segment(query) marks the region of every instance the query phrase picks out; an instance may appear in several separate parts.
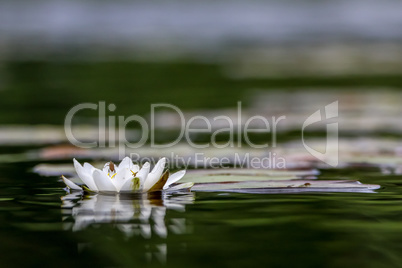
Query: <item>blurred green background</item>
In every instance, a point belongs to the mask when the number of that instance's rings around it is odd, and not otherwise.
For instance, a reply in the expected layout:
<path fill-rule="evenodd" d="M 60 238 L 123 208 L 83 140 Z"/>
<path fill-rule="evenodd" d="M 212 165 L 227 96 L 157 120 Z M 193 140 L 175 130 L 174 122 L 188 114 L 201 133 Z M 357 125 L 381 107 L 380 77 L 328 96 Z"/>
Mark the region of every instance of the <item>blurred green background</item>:
<path fill-rule="evenodd" d="M 79 103 L 104 101 L 116 104 L 118 115 L 147 114 L 151 103 L 170 103 L 187 110 L 235 107 L 237 101 L 243 101 L 247 107 L 253 89 L 268 90 L 303 90 L 307 88 L 321 89 L 331 87 L 341 90 L 363 90 L 387 87 L 397 89 L 401 87 L 402 53 L 400 29 L 402 18 L 398 12 L 402 7 L 399 1 L 327 1 L 216 1 L 198 2 L 176 1 L 157 1 L 150 3 L 143 1 L 44 1 L 34 2 L 24 1 L 0 1 L 0 124 L 63 124 L 64 116 L 70 108 Z M 88 113 L 88 117 L 96 117 L 95 113 Z"/>

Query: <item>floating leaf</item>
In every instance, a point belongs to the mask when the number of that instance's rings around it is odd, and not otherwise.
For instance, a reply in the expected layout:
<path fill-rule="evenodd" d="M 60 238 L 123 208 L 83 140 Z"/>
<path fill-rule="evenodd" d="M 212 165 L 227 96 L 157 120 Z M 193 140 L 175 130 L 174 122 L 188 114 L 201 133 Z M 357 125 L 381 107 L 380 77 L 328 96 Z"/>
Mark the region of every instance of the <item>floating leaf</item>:
<path fill-rule="evenodd" d="M 70 164 L 40 164 L 33 167 L 32 171 L 42 176 L 54 176 L 67 175 L 69 176 L 76 175 L 76 172 L 74 166 Z"/>
<path fill-rule="evenodd" d="M 338 180 L 299 180 L 277 181 L 251 181 L 216 183 L 198 183 L 194 185 L 192 189 L 193 191 L 208 192 L 227 192 L 250 193 L 289 193 L 312 192 L 357 192 L 370 193 L 374 190 L 379 189 L 379 185 L 362 184 L 358 181 Z"/>
<path fill-rule="evenodd" d="M 284 180 L 295 180 L 299 179 L 298 177 L 290 176 L 271 176 L 273 177 L 267 176 L 263 176 L 241 175 L 217 175 L 195 176 L 187 176 L 187 175 L 182 179 L 179 181 L 181 182 L 206 183 L 222 183 L 233 182 L 256 181 L 262 181 L 273 180 L 277 181 Z"/>
<path fill-rule="evenodd" d="M 205 169 L 191 170 L 186 173 L 190 175 L 195 176 L 216 175 L 220 174 L 221 175 L 242 175 L 265 176 L 300 176 L 319 175 L 319 171 L 317 169 L 303 170 L 297 170 L 275 169 L 244 169 L 224 168 L 222 169 L 216 169 L 212 170 Z"/>
<path fill-rule="evenodd" d="M 283 180 L 287 180 L 300 179 L 300 178 L 308 175 L 311 180 L 311 176 L 319 174 L 318 170 L 279 170 L 257 169 L 216 169 L 212 170 L 193 170 L 187 171 L 186 175 L 180 182 L 208 183 L 227 182 L 235 182 L 250 181 Z"/>
<path fill-rule="evenodd" d="M 5 201 L 11 201 L 15 199 L 13 198 L 0 198 L 0 202 Z"/>

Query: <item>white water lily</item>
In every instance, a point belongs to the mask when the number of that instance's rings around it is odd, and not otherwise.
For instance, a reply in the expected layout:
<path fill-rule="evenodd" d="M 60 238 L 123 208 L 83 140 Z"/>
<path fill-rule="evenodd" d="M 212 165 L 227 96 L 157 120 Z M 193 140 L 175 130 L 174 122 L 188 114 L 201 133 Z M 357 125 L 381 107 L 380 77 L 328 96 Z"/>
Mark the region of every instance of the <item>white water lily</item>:
<path fill-rule="evenodd" d="M 125 157 L 118 166 L 111 162 L 105 164 L 103 170 L 93 167 L 90 163 L 85 163 L 82 165 L 75 159 L 73 159 L 75 169 L 79 177 L 84 182 L 85 186 L 82 188 L 70 180 L 62 176 L 62 179 L 69 189 L 82 191 L 83 188 L 93 192 L 113 192 L 117 193 L 122 192 L 148 192 L 164 190 L 177 190 L 192 187 L 193 184 L 185 183 L 171 187 L 172 184 L 180 180 L 185 174 L 185 170 L 174 173 L 170 177 L 168 171 L 163 173 L 166 161 L 165 158 L 160 159 L 151 172 L 150 169 L 150 165 L 147 161 L 141 168 L 137 165 L 133 163 L 129 157 Z"/>

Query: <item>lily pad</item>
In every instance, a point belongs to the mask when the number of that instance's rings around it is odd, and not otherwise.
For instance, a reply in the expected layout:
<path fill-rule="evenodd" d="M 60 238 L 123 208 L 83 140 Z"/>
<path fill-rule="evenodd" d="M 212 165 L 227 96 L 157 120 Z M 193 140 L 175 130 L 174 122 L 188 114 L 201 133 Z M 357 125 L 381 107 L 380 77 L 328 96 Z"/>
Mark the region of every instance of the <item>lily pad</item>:
<path fill-rule="evenodd" d="M 299 179 L 298 177 L 294 176 L 270 176 L 236 175 L 231 175 L 227 174 L 229 175 L 217 175 L 195 176 L 188 176 L 186 175 L 180 182 L 206 183 L 220 183 L 233 182 L 256 181 L 279 180 L 294 180 Z"/>
<path fill-rule="evenodd" d="M 193 186 L 192 191 L 207 192 L 226 192 L 249 193 L 290 193 L 313 192 L 351 192 L 372 193 L 381 187 L 379 185 L 363 184 L 358 181 L 338 180 L 296 180 L 273 181 L 274 180 L 266 181 L 253 181 L 217 183 L 198 183 Z"/>
<path fill-rule="evenodd" d="M 213 170 L 192 170 L 188 171 L 185 177 L 181 179 L 181 182 L 208 183 L 231 182 L 257 181 L 278 180 L 292 180 L 299 179 L 306 176 L 310 179 L 315 178 L 314 176 L 319 174 L 319 171 L 314 169 L 310 170 L 280 170 L 258 169 L 217 169 Z"/>
<path fill-rule="evenodd" d="M 188 171 L 187 174 L 193 176 L 198 176 L 219 175 L 242 175 L 265 176 L 309 176 L 318 175 L 321 173 L 317 169 L 299 170 L 272 169 L 244 169 L 224 168 L 222 169 L 218 169 L 210 170 L 206 169 L 192 170 Z"/>
<path fill-rule="evenodd" d="M 49 176 L 62 176 L 60 175 L 69 176 L 76 176 L 77 174 L 73 164 L 38 164 L 32 168 L 32 172 L 36 173 L 42 176 L 48 177 Z M 102 162 L 94 162 L 96 163 L 92 163 L 94 167 L 101 168 L 103 167 L 104 163 Z"/>
<path fill-rule="evenodd" d="M 42 176 L 59 176 L 64 175 L 71 176 L 76 175 L 76 172 L 74 166 L 70 164 L 40 164 L 33 167 L 32 171 Z"/>

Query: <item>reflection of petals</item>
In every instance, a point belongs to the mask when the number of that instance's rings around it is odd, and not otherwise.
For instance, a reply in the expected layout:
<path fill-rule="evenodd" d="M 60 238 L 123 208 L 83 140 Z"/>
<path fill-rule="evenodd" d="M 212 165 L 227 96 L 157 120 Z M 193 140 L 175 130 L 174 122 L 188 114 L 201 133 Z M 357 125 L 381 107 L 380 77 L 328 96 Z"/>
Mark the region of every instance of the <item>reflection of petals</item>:
<path fill-rule="evenodd" d="M 133 228 L 132 224 L 119 224 L 115 226 L 122 232 L 125 233 L 126 237 L 130 237 L 133 236 L 134 232 L 133 233 Z"/>
<path fill-rule="evenodd" d="M 166 193 L 159 195 L 160 201 L 147 199 L 145 195 L 136 196 L 137 199 L 133 199 L 133 196 L 120 194 L 113 194 L 109 195 L 103 194 L 89 195 L 82 199 L 82 192 L 74 192 L 61 198 L 63 202 L 62 206 L 65 210 L 64 215 L 69 214 L 73 217 L 74 221 L 72 227 L 66 221 L 64 227 L 77 231 L 83 230 L 96 223 L 114 223 L 116 227 L 128 237 L 140 235 L 146 239 L 148 239 L 155 235 L 162 238 L 166 238 L 168 234 L 168 230 L 165 221 L 166 210 L 170 207 L 178 206 L 184 210 L 186 204 L 191 204 L 194 200 L 194 194 L 190 192 L 188 193 L 176 194 Z M 184 221 L 178 221 L 175 219 L 170 222 L 169 229 L 173 234 L 185 233 L 185 226 Z M 72 217 L 65 216 L 65 221 Z"/>
<path fill-rule="evenodd" d="M 182 212 L 186 211 L 185 210 L 185 206 L 180 204 L 170 203 L 166 203 L 165 206 L 170 210 L 174 210 Z"/>
<path fill-rule="evenodd" d="M 154 227 L 154 231 L 158 236 L 162 238 L 166 238 L 167 236 L 167 231 L 164 221 L 156 221 Z"/>
<path fill-rule="evenodd" d="M 152 218 L 155 223 L 154 228 L 154 230 L 157 235 L 162 238 L 166 238 L 167 236 L 167 231 L 164 219 L 166 214 L 166 207 L 154 207 L 152 213 Z"/>
<path fill-rule="evenodd" d="M 152 232 L 151 229 L 151 225 L 149 224 L 141 224 L 140 227 L 141 231 L 141 235 L 146 239 L 150 239 L 151 237 Z"/>
<path fill-rule="evenodd" d="M 145 206 L 141 209 L 141 210 L 138 218 L 144 222 L 147 222 L 150 218 L 152 211 L 152 207 L 149 205 Z"/>
<path fill-rule="evenodd" d="M 185 219 L 175 218 L 177 219 L 171 219 L 171 224 L 169 225 L 169 229 L 172 233 L 177 234 L 184 234 L 186 231 Z"/>
<path fill-rule="evenodd" d="M 161 218 L 164 218 L 166 214 L 166 207 L 154 207 L 153 210 L 152 214 L 152 218 L 156 221 Z"/>
<path fill-rule="evenodd" d="M 72 208 L 75 204 L 74 200 L 76 200 L 81 197 L 82 194 L 79 192 L 72 192 L 74 193 L 70 193 L 62 197 L 61 196 L 62 203 L 61 207 L 64 208 Z"/>
<path fill-rule="evenodd" d="M 163 263 L 164 265 L 166 262 L 167 251 L 167 247 L 166 243 L 162 243 L 164 244 L 157 245 L 158 252 L 156 253 L 155 254 L 155 255 L 159 262 Z"/>
<path fill-rule="evenodd" d="M 75 224 L 73 225 L 72 230 L 74 232 L 79 231 L 85 229 L 89 226 L 95 222 L 94 217 L 90 215 L 81 215 L 81 216 L 76 218 Z"/>

